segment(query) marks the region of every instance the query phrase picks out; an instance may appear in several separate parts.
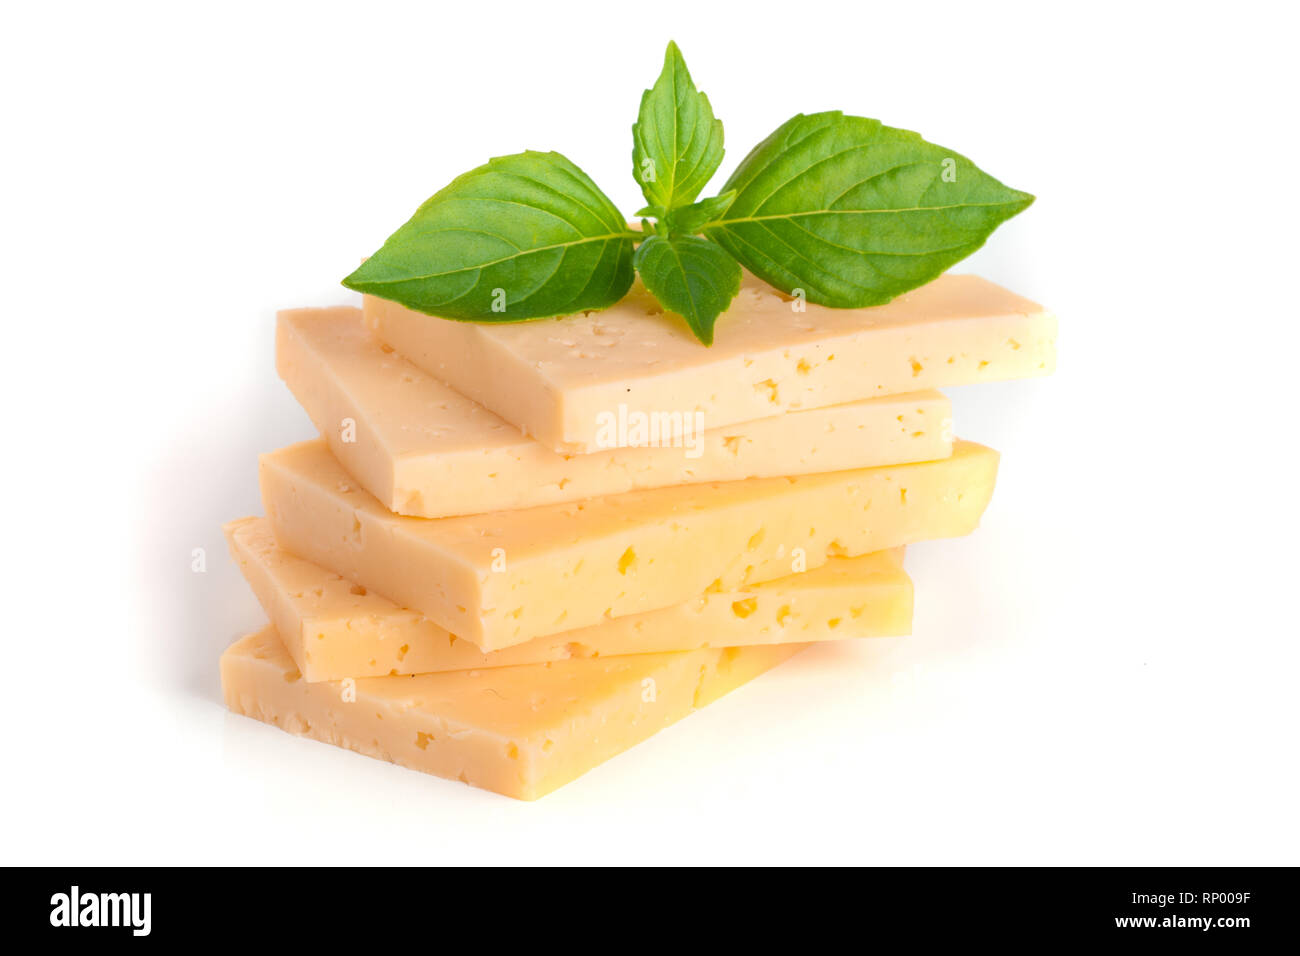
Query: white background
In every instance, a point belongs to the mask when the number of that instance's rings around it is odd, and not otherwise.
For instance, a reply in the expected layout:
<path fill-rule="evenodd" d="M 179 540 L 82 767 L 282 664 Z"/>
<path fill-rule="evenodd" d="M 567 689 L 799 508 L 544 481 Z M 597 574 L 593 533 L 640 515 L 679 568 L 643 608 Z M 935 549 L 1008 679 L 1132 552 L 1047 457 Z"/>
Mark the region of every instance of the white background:
<path fill-rule="evenodd" d="M 6 5 L 0 29 L 0 174 L 4 301 L 4 784 L 0 794 L 3 863 L 174 863 L 731 862 L 1297 864 L 1297 502 L 1293 383 L 1300 355 L 1295 288 L 1300 183 L 1292 13 L 1285 4 L 1086 4 L 656 3 L 405 4 Z M 839 108 L 923 132 L 1040 199 L 959 269 L 980 272 L 1050 306 L 1061 316 L 1060 370 L 1052 379 L 956 391 L 958 432 L 1004 451 L 1000 486 L 981 530 L 968 539 L 916 547 L 908 557 L 919 596 L 913 637 L 819 647 L 536 804 L 524 804 L 301 740 L 223 711 L 216 658 L 263 617 L 224 551 L 220 523 L 259 510 L 254 457 L 312 432 L 272 369 L 272 326 L 276 308 L 353 301 L 337 282 L 433 191 L 490 156 L 530 148 L 563 150 L 630 213 L 642 203 L 631 175 L 629 127 L 673 37 L 727 128 L 726 176 L 750 146 L 795 112 Z M 208 572 L 191 573 L 191 550 L 207 549 Z"/>

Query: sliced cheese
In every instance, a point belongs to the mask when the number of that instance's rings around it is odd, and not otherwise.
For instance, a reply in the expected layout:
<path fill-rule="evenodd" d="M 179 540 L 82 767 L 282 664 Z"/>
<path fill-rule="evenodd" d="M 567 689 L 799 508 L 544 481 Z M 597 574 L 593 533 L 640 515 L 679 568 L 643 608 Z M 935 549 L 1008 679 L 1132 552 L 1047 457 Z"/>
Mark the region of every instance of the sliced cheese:
<path fill-rule="evenodd" d="M 713 430 L 789 412 L 932 388 L 1046 374 L 1054 368 L 1056 319 L 1039 305 L 974 275 L 946 275 L 883 306 L 861 309 L 832 309 L 792 300 L 747 274 L 739 294 L 717 324 L 713 346 L 702 347 L 679 317 L 664 313 L 639 284 L 624 300 L 605 310 L 556 319 L 515 323 L 456 322 L 423 315 L 386 300 L 366 296 L 365 317 L 379 338 L 412 362 L 555 450 L 588 453 L 610 447 L 611 436 L 601 426 L 621 407 L 645 415 L 701 412 L 705 429 Z"/>
<path fill-rule="evenodd" d="M 948 399 L 933 390 L 819 408 L 712 431 L 698 431 L 693 416 L 652 422 L 614 411 L 609 423 L 614 435 L 621 429 L 641 447 L 614 448 L 589 455 L 563 455 L 528 437 L 496 415 L 410 363 L 369 335 L 356 308 L 281 311 L 277 326 L 277 369 L 347 471 L 390 510 L 413 516 L 436 517 L 515 509 L 669 485 L 832 471 L 948 457 L 951 451 L 951 408 Z"/>
<path fill-rule="evenodd" d="M 806 645 L 772 645 L 582 659 L 481 670 L 316 683 L 306 682 L 271 626 L 236 642 L 221 657 L 221 675 L 225 700 L 230 710 L 299 734 L 428 773 L 528 801 L 543 796 L 794 655 Z"/>
<path fill-rule="evenodd" d="M 833 558 L 819 568 L 756 585 L 702 595 L 670 608 L 629 615 L 487 653 L 423 617 L 279 547 L 265 518 L 246 518 L 229 523 L 224 529 L 233 555 L 305 680 L 309 682 L 528 664 L 568 659 L 718 647 L 902 635 L 910 631 L 913 585 L 901 566 L 901 549 L 848 558 Z"/>
<path fill-rule="evenodd" d="M 672 487 L 521 510 L 433 520 L 394 515 L 351 479 L 321 441 L 315 439 L 261 456 L 260 479 L 264 507 L 280 546 L 426 617 L 486 652 L 628 615 L 680 604 L 707 591 L 731 590 L 820 566 L 831 557 L 855 556 L 927 539 L 963 535 L 974 529 L 992 494 L 999 456 L 992 449 L 959 440 L 950 459 L 822 474 Z"/>

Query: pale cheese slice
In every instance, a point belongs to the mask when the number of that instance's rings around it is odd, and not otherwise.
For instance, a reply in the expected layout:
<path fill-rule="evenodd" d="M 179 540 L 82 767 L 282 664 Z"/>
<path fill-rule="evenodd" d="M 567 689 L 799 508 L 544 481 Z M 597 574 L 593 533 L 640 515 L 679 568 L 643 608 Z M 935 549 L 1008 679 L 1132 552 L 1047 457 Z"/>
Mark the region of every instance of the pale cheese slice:
<path fill-rule="evenodd" d="M 725 591 L 818 567 L 832 557 L 855 556 L 929 539 L 964 535 L 975 528 L 993 492 L 999 455 L 989 448 L 960 440 L 947 460 L 821 474 L 673 487 L 521 510 L 432 520 L 394 515 L 350 478 L 319 439 L 261 456 L 260 479 L 265 510 L 280 546 L 426 617 L 487 652 L 624 616 L 681 604 L 707 591 Z"/>
<path fill-rule="evenodd" d="M 271 626 L 237 641 L 222 655 L 220 671 L 228 709 L 286 730 L 400 765 L 528 801 L 543 796 L 798 653 L 806 644 L 772 645 L 582 659 L 480 670 L 314 683 L 306 682 Z"/>
<path fill-rule="evenodd" d="M 951 402 L 934 390 L 818 408 L 707 432 L 704 415 L 638 419 L 632 411 L 615 408 L 608 418 L 610 433 L 639 447 L 614 447 L 588 455 L 560 455 L 409 362 L 366 332 L 359 309 L 340 308 L 281 311 L 277 325 L 276 368 L 347 471 L 386 507 L 401 514 L 433 518 L 521 508 L 678 484 L 832 471 L 943 458 L 952 452 Z"/>
<path fill-rule="evenodd" d="M 849 558 L 833 558 L 820 567 L 761 584 L 705 594 L 669 608 L 625 616 L 486 653 L 414 611 L 403 608 L 369 590 L 278 547 L 267 519 L 254 517 L 231 522 L 224 528 L 233 556 L 307 682 L 529 664 L 568 659 L 719 647 L 904 635 L 910 631 L 913 588 L 901 565 L 902 549 Z"/>
<path fill-rule="evenodd" d="M 890 394 L 1047 374 L 1055 367 L 1056 318 L 1037 304 L 977 276 L 947 274 L 880 307 L 835 310 L 793 300 L 748 274 L 729 310 L 718 319 L 713 346 L 705 347 L 694 338 L 680 317 L 665 313 L 638 283 L 624 300 L 602 311 L 540 321 L 483 323 L 450 321 L 418 313 L 391 301 L 365 296 L 363 311 L 379 338 L 415 364 L 557 451 L 589 453 L 603 449 L 601 422 L 621 407 L 645 414 L 702 412 L 707 429 Z"/>

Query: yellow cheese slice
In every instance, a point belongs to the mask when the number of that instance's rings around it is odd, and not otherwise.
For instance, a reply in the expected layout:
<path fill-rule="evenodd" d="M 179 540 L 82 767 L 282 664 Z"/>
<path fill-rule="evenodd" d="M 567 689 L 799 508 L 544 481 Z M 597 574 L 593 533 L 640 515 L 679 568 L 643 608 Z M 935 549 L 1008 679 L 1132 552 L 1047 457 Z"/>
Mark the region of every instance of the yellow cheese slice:
<path fill-rule="evenodd" d="M 796 654 L 807 645 L 768 645 L 582 659 L 487 669 L 316 683 L 305 682 L 272 626 L 235 642 L 220 658 L 224 699 L 231 710 L 299 734 L 428 773 L 528 801 L 541 797 Z"/>
<path fill-rule="evenodd" d="M 621 406 L 643 414 L 702 411 L 708 429 L 879 396 L 941 387 L 1047 374 L 1055 365 L 1056 318 L 1039 305 L 974 275 L 945 275 L 880 307 L 836 310 L 792 300 L 747 274 L 737 297 L 717 323 L 713 346 L 702 347 L 678 316 L 665 314 L 639 283 L 625 299 L 608 309 L 556 319 L 513 323 L 471 323 L 438 319 L 368 295 L 364 301 L 365 319 L 380 339 L 418 366 L 557 451 L 589 453 L 603 448 L 601 422 Z"/>
<path fill-rule="evenodd" d="M 903 635 L 910 632 L 913 588 L 901 565 L 902 549 L 849 558 L 834 558 L 809 571 L 734 590 L 709 593 L 669 608 L 626 616 L 487 653 L 449 633 L 415 611 L 404 609 L 371 591 L 278 547 L 267 519 L 253 517 L 230 522 L 224 528 L 232 554 L 307 682 L 540 663 L 571 658 L 691 650 L 702 648 Z"/>
<path fill-rule="evenodd" d="M 855 556 L 934 538 L 964 535 L 974 529 L 992 494 L 999 456 L 989 448 L 960 440 L 947 460 L 821 474 L 672 487 L 521 510 L 432 520 L 394 515 L 352 480 L 318 439 L 261 456 L 260 480 L 265 510 L 280 546 L 426 617 L 487 652 L 536 638 L 685 602 L 707 591 L 731 590 L 820 566 L 831 557 Z"/>
<path fill-rule="evenodd" d="M 642 447 L 613 448 L 588 455 L 563 455 L 523 435 L 518 429 L 410 363 L 369 335 L 356 308 L 281 311 L 277 325 L 277 369 L 347 471 L 392 512 L 432 518 L 521 508 L 670 485 L 832 471 L 943 458 L 951 453 L 951 407 L 947 398 L 934 390 L 818 408 L 708 432 L 705 415 L 639 421 L 614 409 L 607 420 L 613 437 L 623 430 Z"/>

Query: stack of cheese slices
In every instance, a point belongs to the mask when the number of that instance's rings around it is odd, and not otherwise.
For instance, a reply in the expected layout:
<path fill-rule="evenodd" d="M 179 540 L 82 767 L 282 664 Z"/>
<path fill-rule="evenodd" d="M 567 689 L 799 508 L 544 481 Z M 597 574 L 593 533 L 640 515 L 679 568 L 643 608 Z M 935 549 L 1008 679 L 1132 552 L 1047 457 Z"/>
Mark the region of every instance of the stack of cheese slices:
<path fill-rule="evenodd" d="M 1036 304 L 975 276 L 946 275 L 881 307 L 833 310 L 791 299 L 748 275 L 708 348 L 639 288 L 610 310 L 510 325 L 457 323 L 368 297 L 363 308 L 287 310 L 278 318 L 276 366 L 322 436 L 261 457 L 260 479 L 265 515 L 228 524 L 229 546 L 272 624 L 230 646 L 220 662 L 225 698 L 231 710 L 365 754 L 525 800 L 542 796 L 817 642 L 909 633 L 912 593 L 901 550 L 911 542 L 969 534 L 976 526 L 994 490 L 998 453 L 952 437 L 950 403 L 935 387 L 1047 374 L 1054 366 L 1056 319 Z"/>

